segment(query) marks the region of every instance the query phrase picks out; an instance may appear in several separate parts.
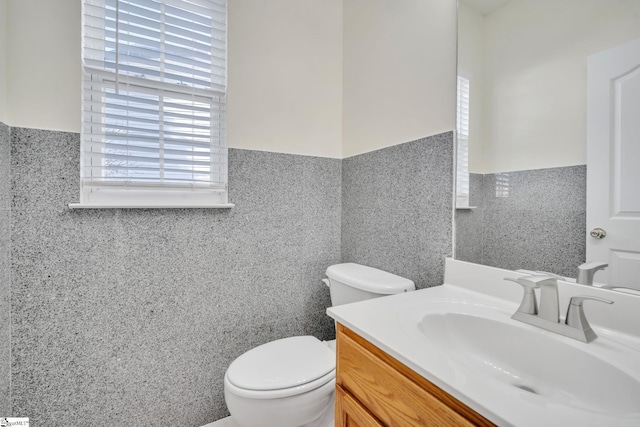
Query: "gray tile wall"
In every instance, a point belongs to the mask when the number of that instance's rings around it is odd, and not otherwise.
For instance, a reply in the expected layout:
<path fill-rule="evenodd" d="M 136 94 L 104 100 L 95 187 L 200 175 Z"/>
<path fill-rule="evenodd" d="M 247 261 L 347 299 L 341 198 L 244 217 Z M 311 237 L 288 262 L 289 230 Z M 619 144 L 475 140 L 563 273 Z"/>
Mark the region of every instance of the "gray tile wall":
<path fill-rule="evenodd" d="M 11 277 L 10 264 L 11 242 L 10 228 L 11 213 L 10 192 L 11 178 L 10 171 L 11 163 L 10 152 L 10 128 L 0 122 L 0 416 L 11 416 L 10 376 L 11 358 L 11 330 L 10 311 L 11 303 Z"/>
<path fill-rule="evenodd" d="M 472 195 L 479 194 L 474 202 L 480 207 L 474 211 L 456 211 L 456 258 L 508 269 L 519 269 L 544 270 L 571 277 L 576 277 L 576 267 L 585 261 L 586 247 L 586 165 L 575 166 L 472 176 Z M 482 184 L 477 184 L 480 176 Z"/>
<path fill-rule="evenodd" d="M 443 284 L 444 258 L 451 255 L 452 199 L 453 177 L 453 132 L 442 134 L 343 159 L 342 204 L 342 258 L 344 262 L 355 262 L 385 270 L 413 280 L 418 288 Z"/>
<path fill-rule="evenodd" d="M 472 209 L 456 209 L 455 216 L 455 230 L 456 242 L 455 255 L 456 259 L 478 263 L 482 263 L 483 259 L 483 251 L 484 215 L 485 211 L 484 206 L 484 198 L 483 187 L 484 175 L 471 173 L 469 177 L 469 205 L 475 207 Z"/>
<path fill-rule="evenodd" d="M 66 205 L 79 199 L 79 134 L 15 128 L 11 131 L 12 178 L 13 286 L 12 305 L 13 346 L 12 365 L 12 414 L 30 417 L 35 425 L 167 425 L 200 426 L 227 415 L 223 394 L 223 374 L 229 363 L 243 352 L 268 340 L 309 333 L 325 340 L 333 337 L 333 324 L 324 312 L 330 302 L 327 290 L 321 281 L 326 267 L 340 261 L 341 207 L 341 160 L 230 149 L 230 200 L 237 206 L 230 210 L 69 210 Z"/>

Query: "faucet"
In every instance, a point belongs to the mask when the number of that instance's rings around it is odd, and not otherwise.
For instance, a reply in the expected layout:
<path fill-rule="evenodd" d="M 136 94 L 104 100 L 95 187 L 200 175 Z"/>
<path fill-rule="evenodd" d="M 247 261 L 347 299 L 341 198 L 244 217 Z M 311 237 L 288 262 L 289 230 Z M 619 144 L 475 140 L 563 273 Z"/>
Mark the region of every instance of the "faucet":
<path fill-rule="evenodd" d="M 593 280 L 594 276 L 597 271 L 608 267 L 608 263 L 599 262 L 589 262 L 581 264 L 578 268 L 577 283 L 589 286 L 593 286 Z"/>
<path fill-rule="evenodd" d="M 574 296 L 570 300 L 566 316 L 563 322 L 559 315 L 559 302 L 557 284 L 557 278 L 541 275 L 504 279 L 520 284 L 524 290 L 523 299 L 518 309 L 511 318 L 561 335 L 587 343 L 595 340 L 597 336 L 591 327 L 584 313 L 583 304 L 585 300 L 593 300 L 610 304 L 614 302 L 609 300 L 590 296 Z M 536 300 L 535 289 L 540 289 L 540 304 Z"/>

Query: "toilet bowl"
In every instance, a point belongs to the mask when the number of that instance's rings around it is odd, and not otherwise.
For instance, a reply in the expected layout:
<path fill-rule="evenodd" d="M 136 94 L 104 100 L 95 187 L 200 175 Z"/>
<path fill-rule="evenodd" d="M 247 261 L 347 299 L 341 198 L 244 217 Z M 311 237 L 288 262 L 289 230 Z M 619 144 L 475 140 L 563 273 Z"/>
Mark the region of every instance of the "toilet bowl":
<path fill-rule="evenodd" d="M 335 344 L 323 342 L 312 336 L 296 336 L 273 341 L 251 349 L 233 361 L 227 370 L 224 380 L 225 401 L 234 421 L 242 427 L 332 427 L 334 416 L 335 367 Z M 415 284 L 407 279 L 373 268 L 351 263 L 333 265 L 327 269 L 332 305 L 338 305 L 398 293 L 415 290 Z"/>
<path fill-rule="evenodd" d="M 323 416 L 331 409 L 335 384 L 335 353 L 324 343 L 312 336 L 299 336 L 273 341 L 255 348 L 242 355 L 231 364 L 225 375 L 224 383 L 226 404 L 236 423 L 244 427 L 268 427 L 327 426 L 321 423 Z"/>

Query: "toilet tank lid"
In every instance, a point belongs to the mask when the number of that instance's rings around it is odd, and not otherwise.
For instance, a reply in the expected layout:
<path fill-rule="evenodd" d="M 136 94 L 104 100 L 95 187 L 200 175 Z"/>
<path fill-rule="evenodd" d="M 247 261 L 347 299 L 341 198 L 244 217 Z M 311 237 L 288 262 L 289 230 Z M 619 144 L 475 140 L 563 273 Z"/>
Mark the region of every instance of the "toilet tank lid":
<path fill-rule="evenodd" d="M 326 273 L 327 277 L 361 290 L 384 295 L 400 293 L 415 290 L 415 285 L 413 281 L 382 270 L 354 263 L 344 263 L 331 266 L 327 268 Z"/>
<path fill-rule="evenodd" d="M 249 350 L 232 362 L 227 371 L 227 378 L 235 386 L 243 389 L 259 391 L 278 390 L 301 386 L 328 374 L 334 370 L 336 365 L 334 352 L 325 344 L 313 336 L 296 336 L 269 342 Z"/>

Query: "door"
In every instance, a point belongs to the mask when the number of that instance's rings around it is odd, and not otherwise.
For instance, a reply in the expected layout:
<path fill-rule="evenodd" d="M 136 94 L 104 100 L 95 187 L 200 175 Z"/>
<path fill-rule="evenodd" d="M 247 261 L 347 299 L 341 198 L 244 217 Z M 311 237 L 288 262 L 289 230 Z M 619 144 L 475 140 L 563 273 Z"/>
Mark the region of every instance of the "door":
<path fill-rule="evenodd" d="M 587 140 L 587 261 L 607 261 L 610 267 L 596 274 L 595 281 L 640 289 L 640 39 L 588 57 Z M 597 229 L 604 230 L 605 235 Z"/>

